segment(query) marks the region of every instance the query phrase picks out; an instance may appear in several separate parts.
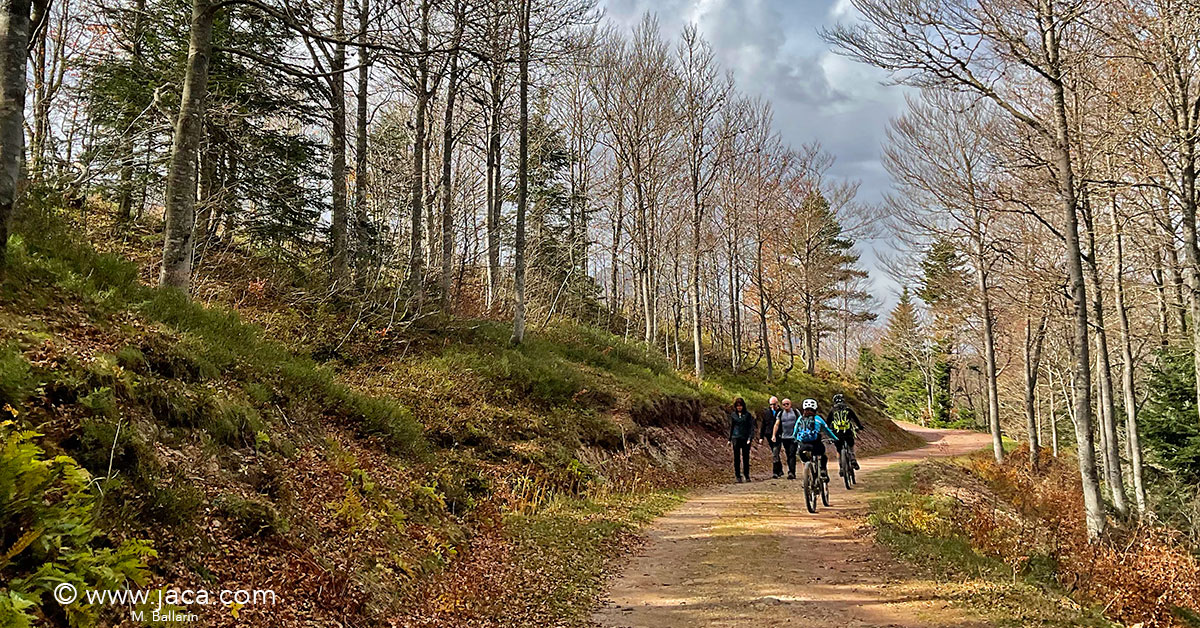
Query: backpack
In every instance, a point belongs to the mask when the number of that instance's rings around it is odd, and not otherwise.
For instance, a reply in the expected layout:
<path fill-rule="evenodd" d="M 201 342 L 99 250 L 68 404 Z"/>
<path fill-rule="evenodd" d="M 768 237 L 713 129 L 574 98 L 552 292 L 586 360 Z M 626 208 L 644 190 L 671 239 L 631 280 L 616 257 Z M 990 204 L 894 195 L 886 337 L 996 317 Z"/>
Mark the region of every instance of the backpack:
<path fill-rule="evenodd" d="M 817 416 L 807 417 L 801 415 L 796 422 L 794 432 L 794 437 L 798 440 L 808 442 L 819 440 L 820 434 L 816 422 Z"/>
<path fill-rule="evenodd" d="M 834 410 L 831 422 L 831 429 L 837 432 L 846 432 L 852 430 L 852 423 L 849 417 L 849 410 L 843 407 Z"/>

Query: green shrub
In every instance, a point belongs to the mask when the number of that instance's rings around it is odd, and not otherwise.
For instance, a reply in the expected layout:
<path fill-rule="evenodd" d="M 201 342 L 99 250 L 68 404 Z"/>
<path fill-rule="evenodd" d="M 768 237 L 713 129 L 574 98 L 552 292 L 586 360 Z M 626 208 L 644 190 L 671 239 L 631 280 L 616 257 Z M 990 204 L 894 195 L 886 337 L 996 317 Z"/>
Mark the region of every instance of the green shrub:
<path fill-rule="evenodd" d="M 284 534 L 290 529 L 289 523 L 277 511 L 273 505 L 263 500 L 252 498 L 248 499 L 237 495 L 230 494 L 218 497 L 214 502 L 216 509 L 232 523 L 235 533 L 243 537 L 269 537 Z"/>
<path fill-rule="evenodd" d="M 177 476 L 172 479 L 171 484 L 164 486 L 150 486 L 140 513 L 147 521 L 174 528 L 185 526 L 194 521 L 203 502 L 203 495 L 201 491 L 181 476 Z"/>
<path fill-rule="evenodd" d="M 0 549 L 0 616 L 6 627 L 29 627 L 37 620 L 36 607 L 49 602 L 47 594 L 61 583 L 69 583 L 81 591 L 87 589 L 118 589 L 133 584 L 145 586 L 148 576 L 145 560 L 157 554 L 145 541 L 126 541 L 115 547 L 106 542 L 98 530 L 93 512 L 97 497 L 89 487 L 89 474 L 66 455 L 47 459 L 44 451 L 33 442 L 38 434 L 28 431 L 19 431 L 12 421 L 0 422 Z M 61 609 L 72 626 L 94 626 L 99 620 L 99 610 L 76 602 Z"/>
<path fill-rule="evenodd" d="M 143 373 L 148 369 L 148 364 L 145 356 L 141 350 L 137 347 L 132 345 L 125 345 L 116 352 L 115 357 L 117 362 L 121 367 L 137 373 Z"/>
<path fill-rule="evenodd" d="M 35 384 L 30 365 L 16 343 L 9 342 L 0 345 L 0 409 L 7 405 L 13 408 L 19 407 L 31 394 Z"/>
<path fill-rule="evenodd" d="M 104 417 L 114 417 L 117 412 L 116 401 L 111 388 L 107 387 L 96 388 L 96 389 L 79 399 L 79 404 L 91 411 L 94 415 Z"/>
<path fill-rule="evenodd" d="M 151 475 L 155 466 L 153 451 L 139 438 L 131 425 L 127 423 L 119 424 L 107 419 L 86 419 L 81 422 L 79 432 L 74 438 L 68 439 L 65 443 L 80 465 L 96 476 L 108 475 L 110 462 L 113 473 L 124 473 L 132 478 L 140 485 Z"/>
<path fill-rule="evenodd" d="M 590 411 L 573 414 L 572 418 L 577 422 L 580 442 L 610 450 L 616 450 L 622 447 L 624 440 L 624 434 L 620 426 L 612 420 L 609 416 Z"/>
<path fill-rule="evenodd" d="M 229 399 L 219 398 L 209 402 L 208 407 L 201 410 L 199 424 L 217 441 L 226 445 L 254 447 L 256 441 L 256 434 L 264 428 L 263 420 L 254 408 Z"/>

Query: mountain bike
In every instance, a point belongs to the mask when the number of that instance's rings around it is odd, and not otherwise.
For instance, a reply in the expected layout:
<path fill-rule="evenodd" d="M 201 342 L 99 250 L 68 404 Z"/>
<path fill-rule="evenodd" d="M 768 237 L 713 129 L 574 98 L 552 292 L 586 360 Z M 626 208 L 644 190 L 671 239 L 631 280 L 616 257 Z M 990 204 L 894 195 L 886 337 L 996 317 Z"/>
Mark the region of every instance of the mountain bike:
<path fill-rule="evenodd" d="M 818 496 L 821 495 L 823 482 L 820 477 L 819 463 L 816 456 L 809 452 L 804 452 L 806 457 L 802 479 L 802 483 L 804 491 L 806 507 L 810 513 L 816 513 Z"/>
<path fill-rule="evenodd" d="M 806 458 L 802 481 L 805 495 L 806 507 L 810 513 L 817 513 L 817 502 L 818 496 L 825 507 L 830 507 L 828 481 L 821 479 L 820 464 L 815 454 L 805 451 Z"/>
<path fill-rule="evenodd" d="M 853 463 L 854 459 L 853 454 L 852 447 L 844 444 L 839 453 L 839 473 L 843 479 L 847 490 L 852 490 L 852 485 L 856 485 L 856 477 Z"/>

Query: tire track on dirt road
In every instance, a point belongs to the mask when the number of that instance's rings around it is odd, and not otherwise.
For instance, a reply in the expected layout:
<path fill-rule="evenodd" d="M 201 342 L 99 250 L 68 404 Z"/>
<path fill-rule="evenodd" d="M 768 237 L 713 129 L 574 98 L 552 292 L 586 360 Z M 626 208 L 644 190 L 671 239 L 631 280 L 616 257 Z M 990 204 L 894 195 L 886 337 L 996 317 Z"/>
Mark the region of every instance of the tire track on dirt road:
<path fill-rule="evenodd" d="M 848 627 L 969 628 L 988 626 L 951 607 L 928 582 L 917 580 L 862 531 L 859 516 L 867 509 L 868 497 L 865 490 L 877 482 L 878 471 L 896 463 L 916 461 L 933 456 L 962 455 L 989 445 L 989 435 L 962 431 L 938 430 L 902 425 L 927 441 L 925 447 L 860 460 L 859 486 L 847 492 L 838 480 L 836 456 L 830 456 L 831 506 L 811 515 L 805 509 L 800 481 L 764 480 L 769 470 L 758 469 L 754 483 L 727 485 L 698 494 L 648 527 L 646 545 L 609 583 L 603 605 L 593 614 L 594 623 L 606 628 L 675 628 L 783 625 L 814 625 Z"/>

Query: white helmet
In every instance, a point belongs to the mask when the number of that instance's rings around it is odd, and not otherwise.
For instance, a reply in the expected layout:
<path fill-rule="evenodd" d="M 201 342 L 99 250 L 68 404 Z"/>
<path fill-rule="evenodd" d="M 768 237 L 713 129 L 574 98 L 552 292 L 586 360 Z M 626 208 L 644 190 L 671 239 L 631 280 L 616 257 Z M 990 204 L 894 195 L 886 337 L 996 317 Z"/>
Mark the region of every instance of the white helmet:
<path fill-rule="evenodd" d="M 816 400 L 812 398 L 807 398 L 802 403 L 802 410 L 806 410 L 811 409 L 815 411 L 818 409 L 818 404 Z"/>

